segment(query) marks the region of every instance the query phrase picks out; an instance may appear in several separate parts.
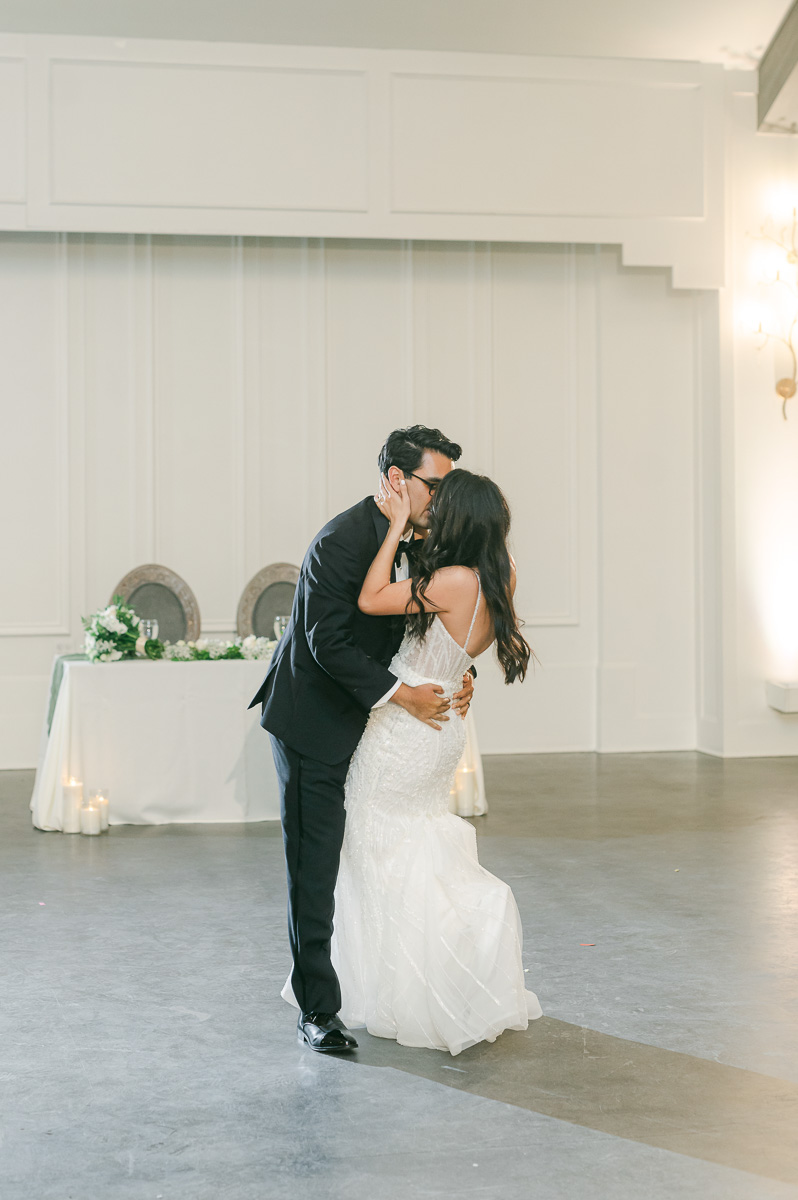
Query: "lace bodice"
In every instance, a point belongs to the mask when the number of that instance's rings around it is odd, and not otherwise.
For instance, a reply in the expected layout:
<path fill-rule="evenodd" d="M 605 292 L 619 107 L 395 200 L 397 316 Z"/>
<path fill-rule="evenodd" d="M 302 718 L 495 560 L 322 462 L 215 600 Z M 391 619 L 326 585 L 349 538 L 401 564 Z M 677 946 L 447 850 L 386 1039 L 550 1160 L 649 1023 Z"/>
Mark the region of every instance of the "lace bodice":
<path fill-rule="evenodd" d="M 447 630 L 439 616 L 435 616 L 424 638 L 420 640 L 406 632 L 403 641 L 389 668 L 404 682 L 413 685 L 426 681 L 441 683 L 448 692 L 451 685 L 457 683 L 457 691 L 461 685 L 463 673 L 468 669 L 473 660 L 468 648 L 481 600 L 481 582 L 477 574 L 478 590 L 477 600 L 465 644 L 461 647 Z"/>

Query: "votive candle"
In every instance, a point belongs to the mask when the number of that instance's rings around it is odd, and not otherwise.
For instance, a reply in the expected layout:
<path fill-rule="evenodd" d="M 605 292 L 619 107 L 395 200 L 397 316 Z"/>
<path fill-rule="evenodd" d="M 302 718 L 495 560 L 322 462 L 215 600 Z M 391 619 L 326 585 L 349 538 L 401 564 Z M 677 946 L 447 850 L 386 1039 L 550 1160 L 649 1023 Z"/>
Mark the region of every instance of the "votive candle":
<path fill-rule="evenodd" d="M 101 819 L 99 809 L 93 805 L 89 804 L 82 807 L 80 811 L 80 832 L 85 835 L 99 835 Z"/>

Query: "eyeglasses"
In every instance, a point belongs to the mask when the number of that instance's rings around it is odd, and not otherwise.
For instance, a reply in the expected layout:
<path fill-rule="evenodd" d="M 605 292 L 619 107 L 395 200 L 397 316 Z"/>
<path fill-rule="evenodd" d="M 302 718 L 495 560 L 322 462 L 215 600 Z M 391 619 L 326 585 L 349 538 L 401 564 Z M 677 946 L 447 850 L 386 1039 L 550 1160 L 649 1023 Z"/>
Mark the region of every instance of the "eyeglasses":
<path fill-rule="evenodd" d="M 425 484 L 429 491 L 430 496 L 434 495 L 435 491 L 439 485 L 440 480 L 429 480 L 416 474 L 411 472 L 410 477 L 416 478 Z"/>

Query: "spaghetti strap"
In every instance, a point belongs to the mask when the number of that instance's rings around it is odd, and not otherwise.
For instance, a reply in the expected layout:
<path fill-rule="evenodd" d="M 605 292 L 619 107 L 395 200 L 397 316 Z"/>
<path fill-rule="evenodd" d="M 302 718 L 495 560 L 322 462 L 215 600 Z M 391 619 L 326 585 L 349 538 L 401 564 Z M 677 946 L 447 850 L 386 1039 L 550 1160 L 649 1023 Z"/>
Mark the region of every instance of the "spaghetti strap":
<path fill-rule="evenodd" d="M 477 600 L 466 640 L 463 649 L 466 653 L 479 608 L 481 599 L 481 581 L 478 571 L 473 571 L 478 581 L 478 593 Z"/>

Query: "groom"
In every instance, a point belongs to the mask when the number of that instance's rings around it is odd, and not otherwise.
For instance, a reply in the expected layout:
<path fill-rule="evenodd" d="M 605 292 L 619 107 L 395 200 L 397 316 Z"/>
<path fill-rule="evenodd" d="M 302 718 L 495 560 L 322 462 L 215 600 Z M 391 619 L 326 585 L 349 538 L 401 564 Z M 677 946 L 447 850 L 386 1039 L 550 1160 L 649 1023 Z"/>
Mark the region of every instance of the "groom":
<path fill-rule="evenodd" d="M 298 1037 L 316 1051 L 335 1052 L 355 1048 L 356 1040 L 337 1015 L 341 1004 L 340 986 L 330 958 L 335 889 L 344 830 L 344 786 L 349 763 L 372 709 L 386 703 L 396 703 L 416 718 L 439 730 L 449 705 L 438 684 L 410 686 L 399 681 L 387 668 L 403 637 L 404 618 L 366 616 L 356 606 L 363 581 L 389 527 L 371 495 L 333 519 L 315 537 L 306 554 L 295 593 L 290 622 L 277 647 L 265 679 L 249 706 L 262 705 L 261 725 L 269 731 L 281 794 L 281 815 L 287 869 L 289 937 L 293 959 L 292 986 L 299 1008 Z M 414 532 L 426 531 L 434 488 L 462 454 L 460 446 L 446 439 L 439 430 L 415 426 L 390 433 L 379 455 L 379 470 L 395 486 L 404 478 L 410 500 L 410 528 L 400 546 L 394 578 L 407 579 Z M 474 688 L 469 674 L 453 705 L 463 715 Z"/>

